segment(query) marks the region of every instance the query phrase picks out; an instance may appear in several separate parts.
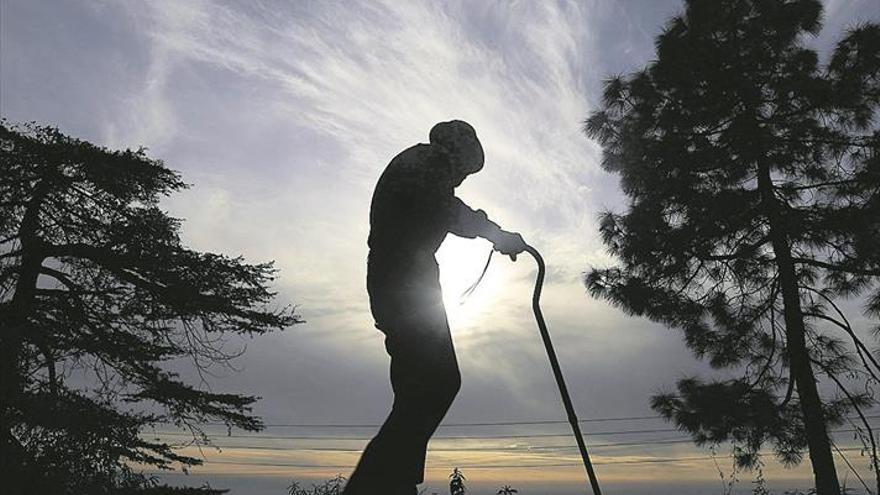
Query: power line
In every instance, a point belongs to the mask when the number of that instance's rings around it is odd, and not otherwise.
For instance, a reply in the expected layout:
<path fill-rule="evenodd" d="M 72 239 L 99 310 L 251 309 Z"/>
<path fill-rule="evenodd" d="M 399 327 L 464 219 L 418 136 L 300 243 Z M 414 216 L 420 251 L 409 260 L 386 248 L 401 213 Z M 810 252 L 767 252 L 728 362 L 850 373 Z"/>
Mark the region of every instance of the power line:
<path fill-rule="evenodd" d="M 247 435 L 231 435 L 218 434 L 207 436 L 215 438 L 236 438 L 294 440 L 369 440 L 373 437 L 361 436 L 319 436 L 313 435 L 307 436 L 295 435 L 291 436 Z M 526 434 L 504 435 L 441 435 L 432 437 L 436 439 L 505 439 L 528 438 L 546 438 L 571 436 L 571 432 L 555 434 Z M 601 432 L 584 432 L 584 435 L 592 435 L 596 436 L 605 435 L 625 435 L 668 432 L 678 432 L 679 430 L 672 428 L 662 429 L 628 430 Z M 192 436 L 192 433 L 176 432 L 155 432 L 159 435 L 180 436 Z"/>
<path fill-rule="evenodd" d="M 582 466 L 582 463 L 568 462 L 562 463 L 551 463 L 501 464 L 458 464 L 457 467 L 464 469 L 498 469 L 560 467 Z M 222 461 L 216 460 L 206 462 L 217 464 L 231 464 L 243 466 L 289 467 L 323 469 L 353 469 L 354 465 L 317 465 L 282 463 L 246 463 L 231 461 Z M 665 463 L 672 462 L 679 462 L 691 460 L 707 460 L 713 458 L 710 456 L 696 456 L 692 457 L 687 457 L 656 459 L 615 461 L 594 462 L 595 465 L 628 464 Z M 447 469 L 445 468 L 432 468 L 435 469 Z"/>
<path fill-rule="evenodd" d="M 465 427 L 508 426 L 514 426 L 568 424 L 567 420 L 548 420 L 503 421 L 495 422 L 473 422 L 447 423 L 441 424 L 438 428 Z M 378 428 L 382 424 L 368 423 L 269 423 L 262 426 L 266 428 Z M 660 420 L 664 418 L 657 416 L 630 416 L 628 417 L 608 417 L 580 419 L 578 423 L 605 422 L 651 420 Z M 225 423 L 206 423 L 210 426 L 225 426 Z M 868 415 L 865 419 L 873 419 L 880 418 L 880 415 Z"/>
<path fill-rule="evenodd" d="M 499 452 L 524 453 L 545 451 L 577 449 L 577 445 L 520 445 L 516 446 L 480 447 L 467 446 L 461 447 L 443 447 L 429 448 L 428 452 Z M 363 448 L 317 447 L 286 447 L 245 444 L 239 445 L 225 445 L 212 444 L 198 446 L 203 447 L 225 449 L 235 449 L 277 451 L 305 451 L 328 452 L 361 452 Z M 694 443 L 692 439 L 659 439 L 631 442 L 596 443 L 591 444 L 591 448 L 604 448 L 633 447 L 659 445 L 686 444 Z M 838 430 L 839 433 L 856 431 L 854 430 Z"/>
<path fill-rule="evenodd" d="M 496 464 L 458 464 L 457 467 L 464 469 L 511 469 L 557 467 L 564 467 L 581 466 L 581 463 L 573 462 L 560 462 L 558 463 Z M 215 460 L 208 460 L 207 463 L 236 465 L 243 466 L 307 468 L 318 469 L 352 469 L 354 465 L 326 465 L 283 463 L 255 463 Z M 670 463 L 701 460 L 709 460 L 716 459 L 720 456 L 684 456 L 678 457 L 632 460 L 606 461 L 597 461 L 592 464 L 599 465 L 640 464 Z M 840 451 L 857 451 L 861 448 L 845 448 Z M 733 454 L 728 454 L 720 457 L 731 458 Z M 428 467 L 428 469 L 447 469 L 445 468 Z"/>
<path fill-rule="evenodd" d="M 867 493 L 871 494 L 872 492 L 864 480 L 858 472 L 853 466 L 848 459 L 843 453 L 841 449 L 832 440 L 831 445 L 837 452 L 840 457 L 845 463 L 849 469 L 855 476 L 865 489 Z"/>
<path fill-rule="evenodd" d="M 210 438 L 240 438 L 274 440 L 295 440 L 352 441 L 369 440 L 373 437 L 361 436 L 337 436 L 297 435 L 286 436 L 282 435 L 236 435 L 215 434 L 206 436 Z M 500 439 L 541 438 L 568 437 L 571 433 L 549 433 L 545 434 L 524 434 L 502 435 L 439 435 L 432 438 L 440 440 L 451 439 L 462 440 L 471 439 L 475 440 Z M 584 436 L 610 436 L 676 432 L 681 433 L 679 429 L 669 428 L 659 429 L 629 430 L 607 431 L 584 432 Z M 156 435 L 193 437 L 192 433 L 178 432 L 153 432 Z M 834 432 L 854 432 L 859 430 L 854 428 L 846 429 L 830 430 Z"/>
<path fill-rule="evenodd" d="M 443 423 L 438 428 L 463 427 L 507 426 L 534 425 L 568 424 L 567 420 L 551 420 L 512 421 L 487 422 L 465 423 Z M 262 425 L 267 428 L 371 428 L 380 427 L 380 424 L 368 423 L 273 423 Z M 629 421 L 643 420 L 663 419 L 657 416 L 632 416 L 630 417 L 613 417 L 580 419 L 579 423 L 602 422 Z M 222 425 L 222 423 L 211 423 L 215 425 Z"/>
<path fill-rule="evenodd" d="M 524 445 L 522 446 L 480 447 L 440 448 L 429 448 L 429 452 L 469 452 L 474 451 L 497 452 L 521 452 L 577 449 L 577 445 L 542 445 L 536 446 Z M 237 449 L 279 451 L 309 451 L 332 452 L 360 452 L 364 449 L 358 448 L 307 447 L 287 447 L 252 445 L 212 445 L 202 447 L 215 447 L 221 449 Z M 692 443 L 691 439 L 664 439 L 655 441 L 606 443 L 602 444 L 591 444 L 591 448 L 601 448 L 674 444 Z"/>
<path fill-rule="evenodd" d="M 548 453 L 575 449 L 575 445 L 523 445 L 525 446 L 430 448 L 429 452 L 464 452 L 473 451 L 521 453 Z M 371 439 L 365 436 L 312 435 L 265 435 L 207 434 L 211 438 L 243 438 L 254 440 L 362 441 Z M 537 434 L 497 435 L 440 435 L 433 437 L 438 440 L 489 440 L 569 437 L 569 433 L 541 433 Z M 246 444 L 242 445 L 205 445 L 205 447 L 216 447 L 226 449 L 237 449 L 281 451 L 359 452 L 363 449 L 320 447 L 282 447 Z M 526 420 L 520 421 L 477 422 L 467 423 L 444 423 L 440 428 L 508 426 L 532 426 L 566 424 L 564 420 Z M 218 460 L 206 460 L 207 463 L 247 466 L 325 469 L 352 469 L 352 465 L 324 465 L 285 463 L 259 463 Z M 577 462 L 558 462 L 554 463 L 498 464 L 465 464 L 458 467 L 470 469 L 507 469 L 561 467 L 576 467 L 582 465 Z M 272 423 L 263 425 L 267 428 L 373 428 L 381 425 L 361 423 Z M 718 456 L 691 456 L 650 459 L 607 461 L 594 462 L 597 465 L 674 463 L 678 462 L 711 460 Z M 594 444 L 594 448 L 632 447 L 654 445 L 693 443 L 689 439 L 662 439 Z M 646 429 L 584 432 L 584 436 L 608 436 L 682 432 L 674 428 Z M 654 416 L 630 416 L 623 417 L 586 418 L 578 422 L 589 423 L 662 419 Z M 180 432 L 152 432 L 159 436 L 183 436 L 192 437 L 192 433 Z M 849 465 L 842 451 L 861 450 L 857 448 L 839 449 L 835 448 L 842 459 Z M 835 433 L 857 432 L 857 428 L 830 430 Z M 878 419 L 880 415 L 870 415 L 865 419 Z"/>

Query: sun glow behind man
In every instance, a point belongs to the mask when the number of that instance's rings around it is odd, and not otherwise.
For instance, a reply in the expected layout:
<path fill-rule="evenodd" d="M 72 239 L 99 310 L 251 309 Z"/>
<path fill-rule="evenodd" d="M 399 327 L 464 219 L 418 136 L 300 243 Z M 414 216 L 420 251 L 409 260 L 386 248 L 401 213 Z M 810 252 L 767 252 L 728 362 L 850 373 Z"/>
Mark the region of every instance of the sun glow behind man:
<path fill-rule="evenodd" d="M 440 279 L 443 292 L 443 299 L 452 334 L 465 333 L 479 327 L 489 317 L 486 312 L 502 292 L 504 285 L 504 274 L 490 267 L 475 289 L 464 295 L 479 279 L 484 268 L 492 245 L 485 241 L 460 238 L 449 234 L 435 256 L 440 267 Z"/>

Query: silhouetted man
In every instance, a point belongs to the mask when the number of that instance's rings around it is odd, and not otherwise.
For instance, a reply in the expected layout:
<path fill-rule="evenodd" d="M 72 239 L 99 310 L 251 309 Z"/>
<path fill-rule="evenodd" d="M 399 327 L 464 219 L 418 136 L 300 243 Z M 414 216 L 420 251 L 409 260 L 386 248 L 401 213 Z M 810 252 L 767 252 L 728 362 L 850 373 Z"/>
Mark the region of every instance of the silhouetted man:
<path fill-rule="evenodd" d="M 386 335 L 385 346 L 391 358 L 391 378 L 394 400 L 391 412 L 379 432 L 367 446 L 345 489 L 346 495 L 416 495 L 416 485 L 423 481 L 427 443 L 447 411 L 460 387 L 460 375 L 442 298 L 438 266 L 434 255 L 448 232 L 467 238 L 483 237 L 493 242 L 494 249 L 513 258 L 526 248 L 520 234 L 503 231 L 481 211 L 471 209 L 454 195 L 454 189 L 469 175 L 482 169 L 484 158 L 482 147 L 473 128 L 464 121 L 440 122 L 430 130 L 430 144 L 418 144 L 403 151 L 392 160 L 378 181 L 371 204 L 367 286 L 376 327 Z"/>

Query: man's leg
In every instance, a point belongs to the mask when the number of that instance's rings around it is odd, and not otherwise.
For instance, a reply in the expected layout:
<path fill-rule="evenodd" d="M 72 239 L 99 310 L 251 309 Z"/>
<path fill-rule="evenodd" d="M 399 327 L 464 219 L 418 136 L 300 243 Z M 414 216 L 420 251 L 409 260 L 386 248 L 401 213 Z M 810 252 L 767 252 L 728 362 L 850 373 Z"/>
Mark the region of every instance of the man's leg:
<path fill-rule="evenodd" d="M 441 303 L 420 312 L 421 318 L 400 323 L 397 327 L 386 330 L 386 348 L 391 356 L 391 381 L 395 396 L 392 410 L 379 432 L 366 448 L 345 490 L 346 495 L 356 495 L 372 493 L 414 494 L 416 485 L 423 481 L 427 443 L 451 404 L 460 386 L 460 375 L 445 314 Z"/>

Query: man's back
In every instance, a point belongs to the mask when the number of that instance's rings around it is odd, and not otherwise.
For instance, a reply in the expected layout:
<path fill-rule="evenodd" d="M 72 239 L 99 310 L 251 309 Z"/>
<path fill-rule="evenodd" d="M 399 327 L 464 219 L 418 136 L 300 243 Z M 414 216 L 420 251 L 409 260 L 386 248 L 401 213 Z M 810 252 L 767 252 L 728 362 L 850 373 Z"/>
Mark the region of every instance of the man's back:
<path fill-rule="evenodd" d="M 368 242 L 371 258 L 393 258 L 400 260 L 433 255 L 446 235 L 450 220 L 450 208 L 453 198 L 453 189 L 445 161 L 443 156 L 427 144 L 417 144 L 398 154 L 388 165 L 377 183 L 372 200 L 370 215 L 371 230 Z"/>

